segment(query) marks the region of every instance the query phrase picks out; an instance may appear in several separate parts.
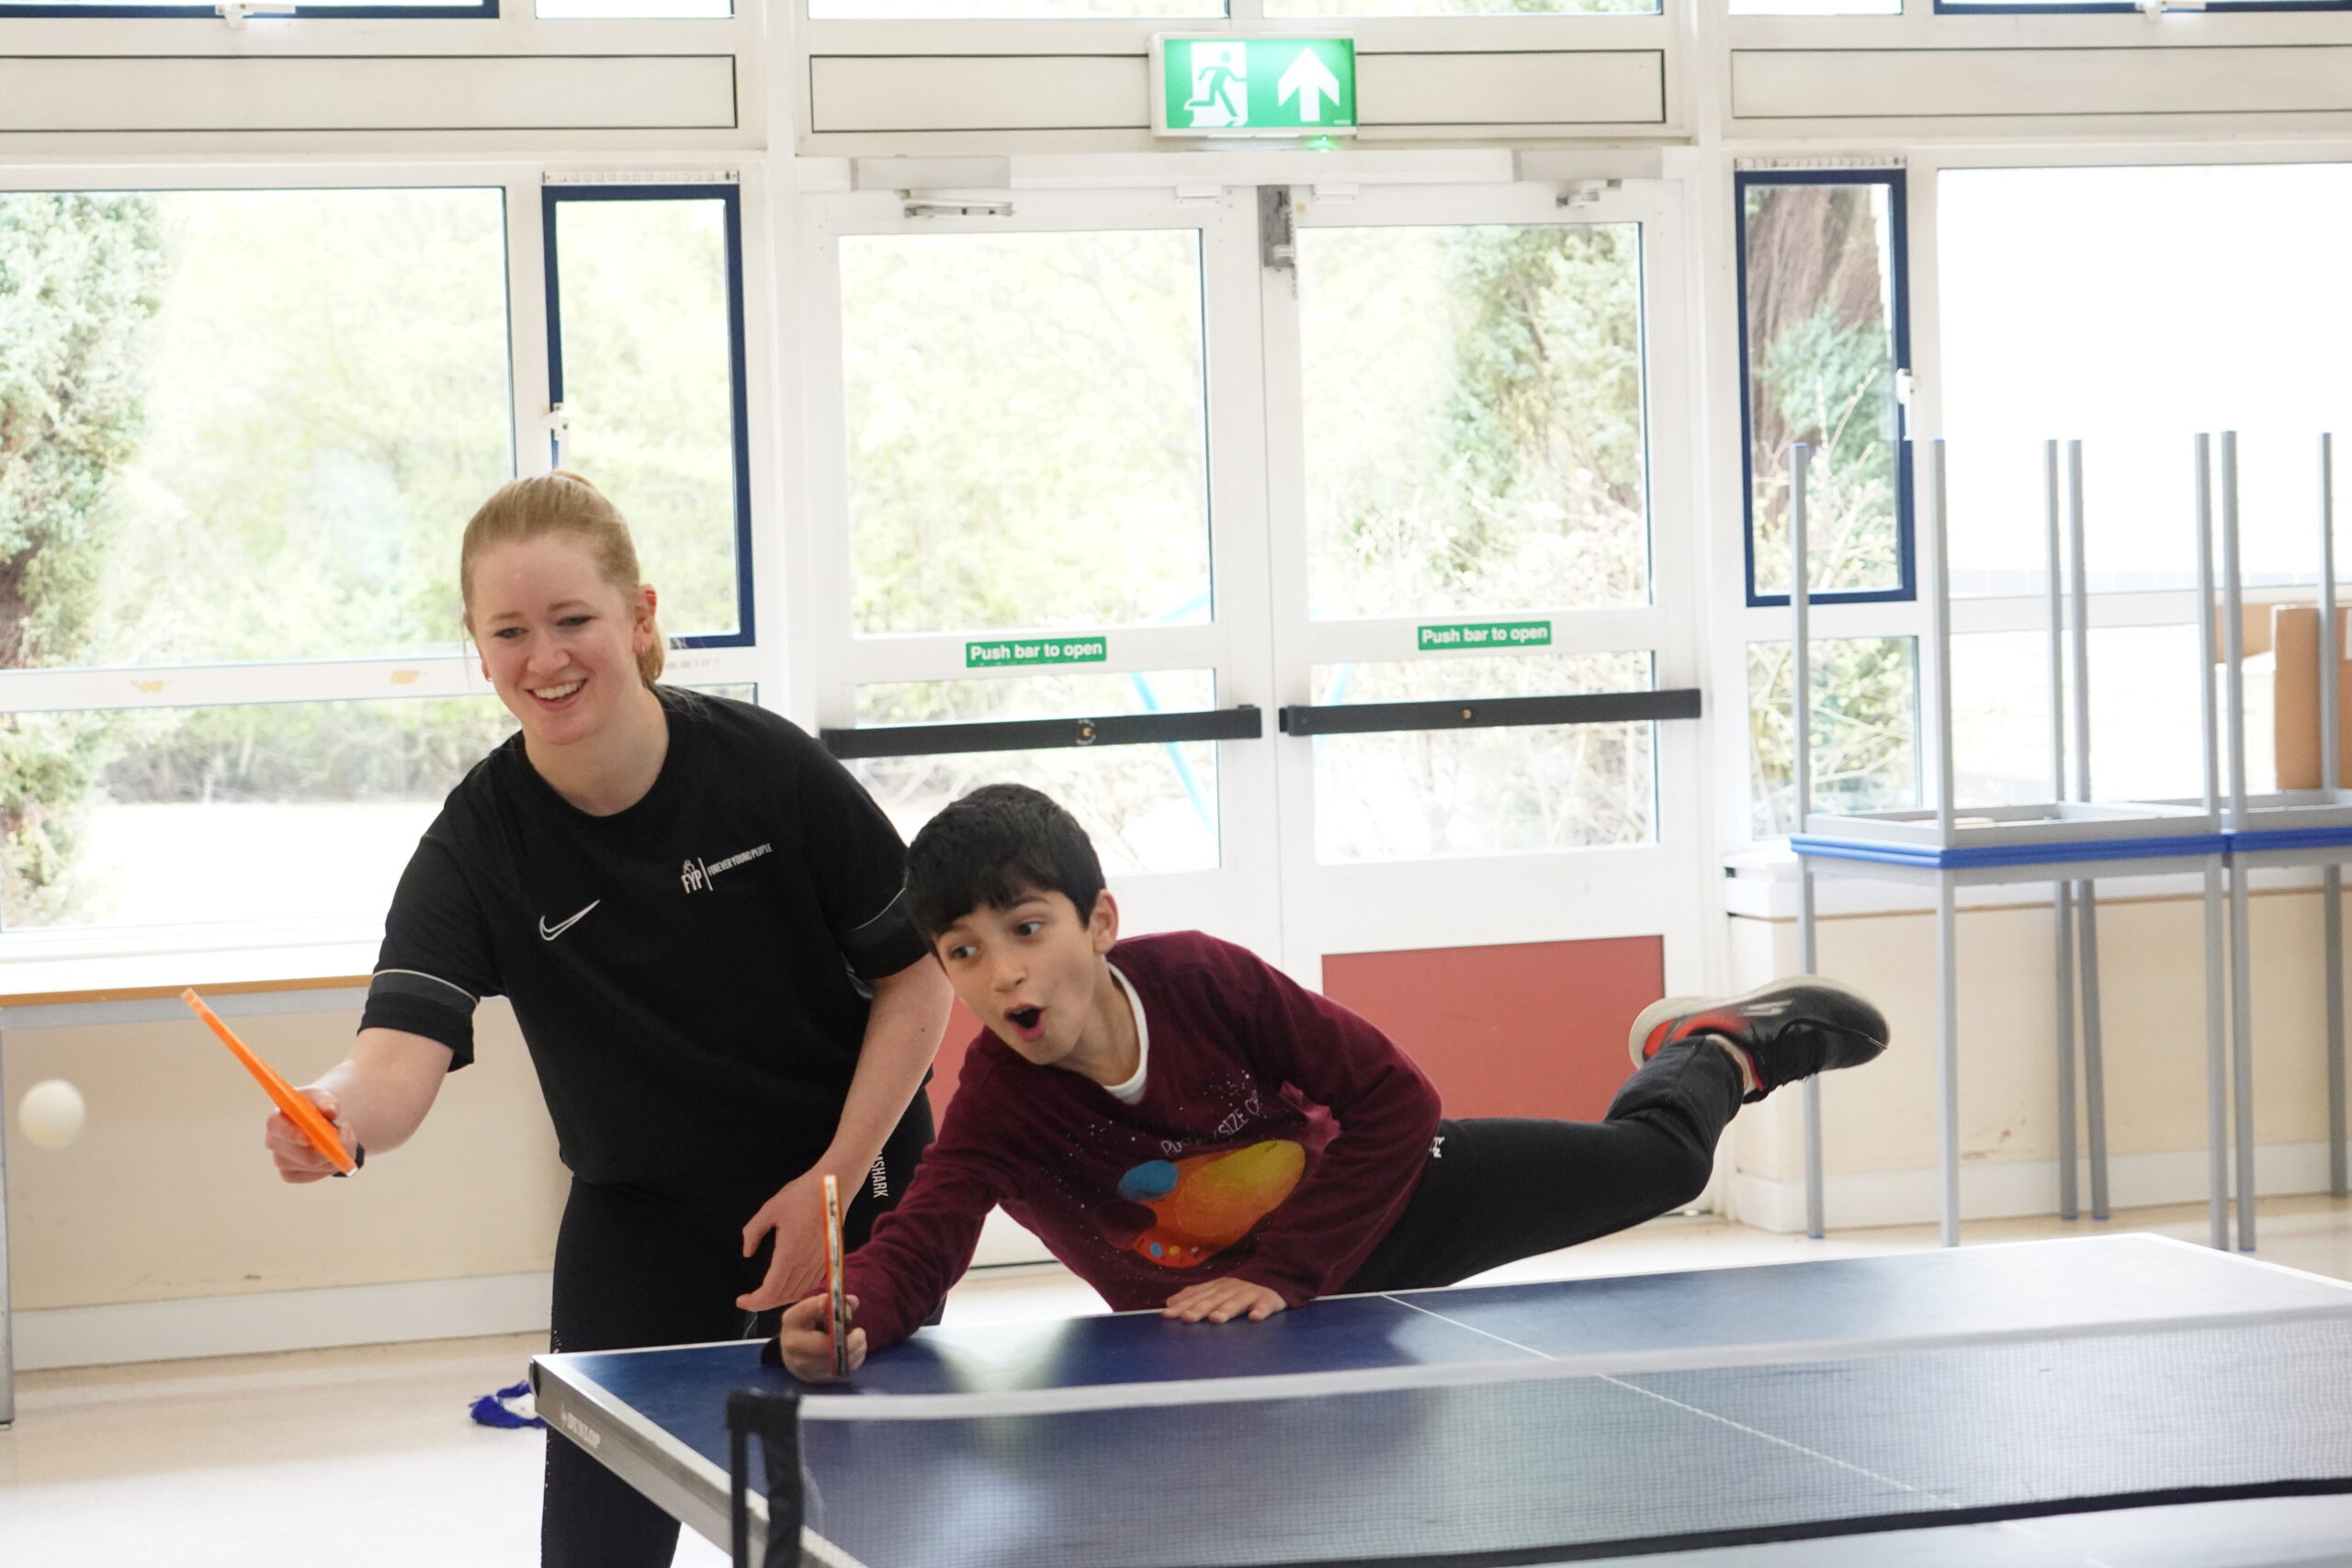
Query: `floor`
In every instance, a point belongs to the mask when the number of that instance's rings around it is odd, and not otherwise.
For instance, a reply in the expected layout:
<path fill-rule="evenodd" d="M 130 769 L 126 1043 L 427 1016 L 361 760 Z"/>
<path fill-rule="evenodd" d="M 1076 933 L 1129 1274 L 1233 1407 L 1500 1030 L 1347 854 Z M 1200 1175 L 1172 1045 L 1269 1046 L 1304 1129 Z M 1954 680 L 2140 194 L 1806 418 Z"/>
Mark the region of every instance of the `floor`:
<path fill-rule="evenodd" d="M 465 1416 L 474 1396 L 518 1378 L 539 1337 L 512 1337 L 24 1374 L 19 1382 L 17 1424 L 0 1437 L 0 1563 L 55 1568 L 161 1561 L 189 1568 L 251 1563 L 267 1553 L 354 1568 L 482 1568 L 535 1563 L 541 1433 L 481 1428 Z M 1933 1247 L 1933 1225 L 1843 1233 L 1818 1244 L 1693 1216 L 1671 1218 L 1601 1242 L 1515 1265 L 1487 1279 L 1566 1278 L 1733 1266 Z M 2302 1196 L 2262 1204 L 2262 1257 L 2272 1262 L 2352 1280 L 2352 1201 Z M 969 1279 L 950 1298 L 951 1323 L 1060 1316 L 1102 1309 L 1091 1292 L 1057 1268 Z M 2199 1205 L 2120 1213 L 2105 1225 L 2032 1220 L 1979 1222 L 1967 1227 L 1970 1244 L 2129 1229 L 2204 1239 L 2206 1211 Z M 723 1552 L 688 1536 L 676 1562 L 701 1568 L 725 1563 Z"/>

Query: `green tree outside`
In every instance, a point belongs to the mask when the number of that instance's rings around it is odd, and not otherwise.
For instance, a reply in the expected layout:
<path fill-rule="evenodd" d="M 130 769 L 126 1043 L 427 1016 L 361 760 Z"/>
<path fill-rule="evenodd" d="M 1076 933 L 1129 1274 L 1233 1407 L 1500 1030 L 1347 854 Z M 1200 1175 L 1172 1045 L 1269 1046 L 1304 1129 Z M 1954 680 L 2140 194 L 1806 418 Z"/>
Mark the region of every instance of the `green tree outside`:
<path fill-rule="evenodd" d="M 75 662 L 90 646 L 102 608 L 99 588 L 113 539 L 110 513 L 116 468 L 134 448 L 145 427 L 144 348 L 164 272 L 159 226 L 153 202 L 136 196 L 0 194 L 0 668 Z M 61 911 L 61 883 L 74 858 L 91 784 L 113 728 L 105 714 L 0 714 L 0 923 L 43 919 Z"/>

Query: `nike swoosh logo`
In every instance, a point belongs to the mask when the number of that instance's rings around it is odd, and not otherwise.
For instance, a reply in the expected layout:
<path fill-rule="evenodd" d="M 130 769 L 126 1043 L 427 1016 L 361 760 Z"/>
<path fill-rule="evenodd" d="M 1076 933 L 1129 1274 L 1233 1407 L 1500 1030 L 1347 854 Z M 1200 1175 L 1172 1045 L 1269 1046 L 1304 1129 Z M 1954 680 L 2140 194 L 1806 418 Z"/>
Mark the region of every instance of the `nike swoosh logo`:
<path fill-rule="evenodd" d="M 538 934 L 546 941 L 552 942 L 592 911 L 601 903 L 599 899 L 583 908 L 560 922 L 550 927 L 543 915 L 538 923 Z"/>

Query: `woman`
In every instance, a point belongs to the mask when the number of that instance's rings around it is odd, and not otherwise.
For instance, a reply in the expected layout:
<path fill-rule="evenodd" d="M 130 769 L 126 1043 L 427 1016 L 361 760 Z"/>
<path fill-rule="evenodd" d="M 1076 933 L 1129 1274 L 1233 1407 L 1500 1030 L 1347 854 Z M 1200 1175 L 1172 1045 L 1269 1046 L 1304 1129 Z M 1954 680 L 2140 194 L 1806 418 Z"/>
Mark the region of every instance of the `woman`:
<path fill-rule="evenodd" d="M 489 682 L 522 726 L 454 790 L 401 876 L 357 1036 L 349 1057 L 304 1091 L 335 1122 L 355 1157 L 382 1155 L 415 1132 L 447 1075 L 472 1059 L 471 1011 L 481 996 L 510 997 L 573 1179 L 557 1243 L 551 1310 L 553 1348 L 571 1351 L 717 1339 L 773 1331 L 760 1315 L 805 1294 L 822 1276 L 821 1177 L 839 1178 L 852 1246 L 902 1191 L 932 1128 L 919 1089 L 944 1027 L 950 993 L 903 908 L 903 848 L 888 820 L 839 764 L 789 722 L 752 706 L 657 686 L 664 646 L 625 523 L 588 480 L 560 472 L 506 484 L 468 523 L 460 558 L 466 622 Z M 549 1442 L 541 1545 L 548 1565 L 669 1563 L 676 1524 L 569 1442 Z M 271 1117 L 266 1141 L 285 1180 L 314 1181 L 334 1170 L 282 1116 Z"/>

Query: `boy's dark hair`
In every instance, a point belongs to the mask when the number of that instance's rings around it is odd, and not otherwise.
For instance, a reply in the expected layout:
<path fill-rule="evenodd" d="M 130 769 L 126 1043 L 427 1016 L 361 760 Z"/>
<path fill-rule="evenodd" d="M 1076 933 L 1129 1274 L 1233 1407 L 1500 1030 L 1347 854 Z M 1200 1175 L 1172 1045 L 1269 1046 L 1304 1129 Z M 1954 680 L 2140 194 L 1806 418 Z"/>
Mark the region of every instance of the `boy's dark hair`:
<path fill-rule="evenodd" d="M 1105 879 L 1088 836 L 1068 811 L 1042 792 L 1016 784 L 994 784 L 977 788 L 944 808 L 918 832 L 908 851 L 908 894 L 911 919 L 927 943 L 978 907 L 1005 908 L 1034 892 L 1058 892 L 1069 899 L 1082 920 L 1090 918 Z"/>

